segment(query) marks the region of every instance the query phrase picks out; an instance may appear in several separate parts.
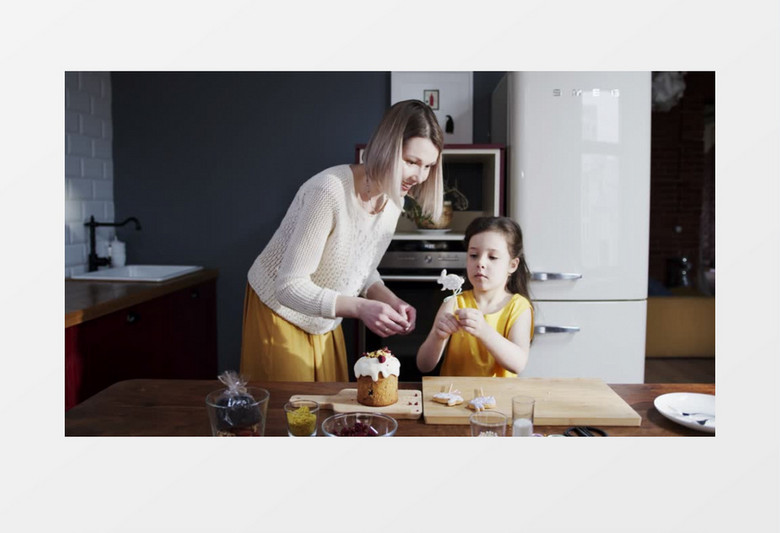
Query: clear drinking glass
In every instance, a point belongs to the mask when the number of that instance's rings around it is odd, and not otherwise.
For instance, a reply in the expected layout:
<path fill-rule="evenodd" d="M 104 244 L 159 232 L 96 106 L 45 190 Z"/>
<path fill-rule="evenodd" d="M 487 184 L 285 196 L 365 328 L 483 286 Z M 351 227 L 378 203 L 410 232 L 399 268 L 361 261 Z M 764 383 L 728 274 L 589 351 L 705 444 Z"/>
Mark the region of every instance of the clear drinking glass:
<path fill-rule="evenodd" d="M 471 433 L 472 436 L 505 436 L 508 421 L 508 417 L 501 412 L 486 410 L 473 413 L 469 418 Z"/>
<path fill-rule="evenodd" d="M 516 437 L 533 436 L 533 422 L 535 402 L 534 398 L 527 396 L 514 396 L 512 399 L 512 436 Z"/>

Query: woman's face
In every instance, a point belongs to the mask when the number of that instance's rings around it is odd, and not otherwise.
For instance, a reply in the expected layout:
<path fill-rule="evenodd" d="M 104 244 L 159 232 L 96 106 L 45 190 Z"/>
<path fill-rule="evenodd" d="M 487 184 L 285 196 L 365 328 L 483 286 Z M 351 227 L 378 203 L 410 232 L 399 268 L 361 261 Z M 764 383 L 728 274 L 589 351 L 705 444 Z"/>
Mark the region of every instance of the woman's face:
<path fill-rule="evenodd" d="M 402 172 L 401 196 L 405 196 L 412 187 L 424 182 L 428 177 L 431 167 L 436 164 L 439 156 L 439 151 L 429 139 L 420 137 L 413 137 L 405 141 L 402 152 L 402 160 L 401 164 Z"/>
<path fill-rule="evenodd" d="M 488 230 L 471 237 L 467 253 L 467 274 L 470 281 L 475 290 L 483 292 L 502 289 L 506 286 L 508 276 L 518 268 L 519 259 L 510 256 L 506 239 L 504 235 L 497 231 Z"/>

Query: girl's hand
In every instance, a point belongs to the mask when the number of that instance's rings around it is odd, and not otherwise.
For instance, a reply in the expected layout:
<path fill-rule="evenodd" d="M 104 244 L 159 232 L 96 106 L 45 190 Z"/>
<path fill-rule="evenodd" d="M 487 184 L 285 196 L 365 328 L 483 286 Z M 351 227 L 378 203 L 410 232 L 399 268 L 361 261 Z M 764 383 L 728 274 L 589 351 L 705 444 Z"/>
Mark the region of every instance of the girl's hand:
<path fill-rule="evenodd" d="M 442 302 L 433 323 L 431 330 L 418 350 L 416 360 L 417 367 L 421 372 L 426 373 L 432 371 L 441 359 L 445 347 L 451 335 L 455 333 L 460 329 L 456 318 L 453 313 L 455 306 L 455 302 L 452 298 L 451 300 Z"/>
<path fill-rule="evenodd" d="M 360 307 L 359 316 L 360 320 L 373 332 L 379 336 L 385 338 L 393 335 L 410 331 L 411 324 L 407 318 L 408 315 L 402 315 L 387 303 L 375 300 L 362 299 L 363 301 Z M 413 319 L 416 314 L 413 310 L 411 313 Z M 407 309 L 405 312 L 409 313 Z"/>
<path fill-rule="evenodd" d="M 451 313 L 447 312 L 445 313 L 440 313 L 436 319 L 434 324 L 433 331 L 437 338 L 441 340 L 445 340 L 458 331 L 459 327 L 460 327 L 457 318 Z"/>
<path fill-rule="evenodd" d="M 480 339 L 483 337 L 484 333 L 491 330 L 490 326 L 486 322 L 482 313 L 478 309 L 468 308 L 465 308 L 456 310 L 459 325 L 462 329 Z"/>

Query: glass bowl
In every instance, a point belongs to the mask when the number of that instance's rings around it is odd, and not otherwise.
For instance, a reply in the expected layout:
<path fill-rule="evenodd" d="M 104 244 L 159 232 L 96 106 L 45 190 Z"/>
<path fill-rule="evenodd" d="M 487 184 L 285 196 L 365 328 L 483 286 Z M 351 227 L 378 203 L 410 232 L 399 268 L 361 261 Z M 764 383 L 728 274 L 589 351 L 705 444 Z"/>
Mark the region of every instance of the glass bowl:
<path fill-rule="evenodd" d="M 379 413 L 373 413 L 358 412 L 354 413 L 343 413 L 333 415 L 325 419 L 322 423 L 322 431 L 324 435 L 336 437 L 353 436 L 374 436 L 389 437 L 394 435 L 397 429 L 398 425 L 397 421 L 392 417 Z"/>

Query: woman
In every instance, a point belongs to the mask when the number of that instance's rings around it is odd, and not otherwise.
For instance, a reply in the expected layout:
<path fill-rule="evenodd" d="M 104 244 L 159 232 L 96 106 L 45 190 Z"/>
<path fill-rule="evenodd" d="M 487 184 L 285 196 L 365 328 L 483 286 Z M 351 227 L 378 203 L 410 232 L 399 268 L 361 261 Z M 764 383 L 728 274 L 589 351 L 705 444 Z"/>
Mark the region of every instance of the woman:
<path fill-rule="evenodd" d="M 312 177 L 301 186 L 275 234 L 249 270 L 244 307 L 241 372 L 247 379 L 259 381 L 348 381 L 347 356 L 341 325 L 342 318 L 358 318 L 379 337 L 409 333 L 415 328 L 416 310 L 389 290 L 380 279 L 377 266 L 391 241 L 406 193 L 412 195 L 435 221 L 440 217 L 443 193 L 441 161 L 443 134 L 432 110 L 420 100 L 406 100 L 393 105 L 385 114 L 364 150 L 364 164 L 342 165 L 329 168 Z"/>

